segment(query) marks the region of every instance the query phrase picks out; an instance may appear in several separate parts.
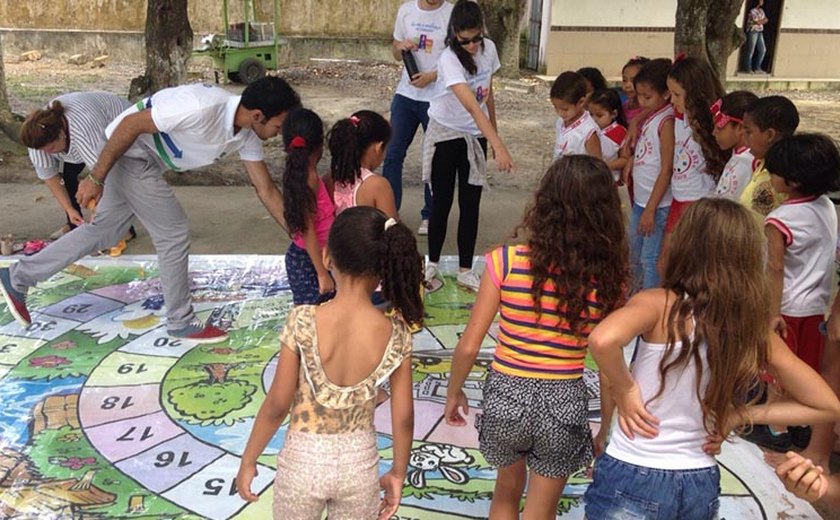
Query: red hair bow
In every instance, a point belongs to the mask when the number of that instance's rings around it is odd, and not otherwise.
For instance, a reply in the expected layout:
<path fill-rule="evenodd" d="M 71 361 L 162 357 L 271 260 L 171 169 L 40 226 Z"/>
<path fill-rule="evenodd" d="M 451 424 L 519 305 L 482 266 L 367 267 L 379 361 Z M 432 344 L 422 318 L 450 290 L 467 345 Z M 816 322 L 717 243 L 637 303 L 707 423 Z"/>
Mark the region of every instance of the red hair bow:
<path fill-rule="evenodd" d="M 722 112 L 722 98 L 714 102 L 710 107 L 710 111 L 712 115 L 714 124 L 718 128 L 724 128 L 727 124 L 731 122 L 739 124 L 743 124 L 743 120 L 739 118 L 726 114 Z"/>
<path fill-rule="evenodd" d="M 674 64 L 678 63 L 684 60 L 688 57 L 686 53 L 684 52 L 680 52 L 675 56 L 674 60 Z"/>
<path fill-rule="evenodd" d="M 292 148 L 306 148 L 307 144 L 307 143 L 304 137 L 298 135 L 293 138 L 290 142 L 289 147 Z"/>

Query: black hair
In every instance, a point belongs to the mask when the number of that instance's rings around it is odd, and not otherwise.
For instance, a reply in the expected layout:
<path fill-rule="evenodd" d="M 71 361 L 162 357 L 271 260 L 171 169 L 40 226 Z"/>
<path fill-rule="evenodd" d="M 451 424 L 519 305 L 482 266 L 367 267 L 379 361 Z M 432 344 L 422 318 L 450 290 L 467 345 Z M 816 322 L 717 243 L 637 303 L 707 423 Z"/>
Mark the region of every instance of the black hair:
<path fill-rule="evenodd" d="M 334 124 L 329 133 L 328 144 L 331 155 L 331 168 L 332 178 L 335 183 L 352 184 L 361 176 L 361 159 L 370 145 L 379 142 L 387 144 L 391 135 L 391 128 L 389 122 L 379 113 L 368 110 L 362 110 L 354 113 L 349 118 L 341 119 Z"/>
<path fill-rule="evenodd" d="M 643 64 L 637 75 L 633 78 L 634 87 L 641 83 L 647 84 L 660 95 L 668 92 L 667 79 L 672 63 L 670 59 L 664 58 L 656 58 L 658 59 L 649 60 Z"/>
<path fill-rule="evenodd" d="M 758 99 L 747 108 L 746 112 L 757 127 L 763 131 L 773 128 L 782 136 L 790 136 L 794 134 L 800 122 L 799 114 L 794 103 L 784 96 L 777 95 L 773 95 Z"/>
<path fill-rule="evenodd" d="M 345 275 L 373 277 L 382 281 L 383 296 L 389 301 L 407 323 L 417 325 L 422 324 L 424 313 L 421 285 L 423 280 L 422 261 L 413 232 L 400 222 L 393 222 L 385 229 L 389 219 L 381 210 L 368 206 L 359 206 L 345 209 L 336 217 L 329 234 L 328 251 L 336 269 Z"/>
<path fill-rule="evenodd" d="M 586 96 L 586 84 L 584 76 L 578 72 L 570 71 L 566 71 L 558 75 L 552 85 L 550 92 L 550 98 L 562 100 L 572 104 L 575 104 Z"/>
<path fill-rule="evenodd" d="M 617 111 L 616 122 L 622 126 L 627 127 L 627 122 L 624 113 L 620 97 L 618 93 L 615 89 L 602 89 L 594 92 L 589 100 L 590 106 L 596 104 L 604 107 L 611 111 Z"/>
<path fill-rule="evenodd" d="M 628 60 L 622 68 L 622 72 L 627 68 L 633 66 L 638 66 L 640 67 L 650 61 L 650 59 L 642 56 L 634 56 Z"/>
<path fill-rule="evenodd" d="M 300 98 L 293 88 L 282 78 L 274 76 L 266 76 L 255 81 L 247 86 L 242 94 L 240 104 L 247 109 L 252 110 L 258 109 L 262 112 L 265 118 L 270 119 L 278 115 L 292 110 L 301 106 Z"/>
<path fill-rule="evenodd" d="M 582 67 L 576 71 L 583 76 L 588 83 L 592 86 L 593 92 L 607 88 L 606 80 L 600 70 L 594 67 Z"/>
<path fill-rule="evenodd" d="M 759 99 L 753 92 L 743 91 L 734 91 L 727 94 L 721 98 L 721 112 L 729 116 L 743 119 L 744 115 L 747 110 L 755 101 Z"/>
<path fill-rule="evenodd" d="M 284 120 L 282 127 L 282 139 L 286 151 L 285 164 L 282 180 L 282 190 L 284 203 L 283 214 L 290 235 L 305 231 L 309 216 L 316 213 L 317 198 L 308 184 L 310 158 L 314 153 L 318 153 L 323 146 L 324 136 L 323 122 L 315 112 L 304 108 L 299 108 L 291 111 Z"/>
<path fill-rule="evenodd" d="M 445 45 L 452 50 L 465 70 L 471 75 L 477 74 L 477 66 L 474 59 L 474 56 L 464 49 L 458 42 L 457 33 L 466 30 L 473 30 L 477 29 L 484 32 L 484 17 L 480 6 L 476 2 L 469 0 L 458 0 L 455 4 L 451 13 L 445 41 Z M 481 45 L 483 51 L 485 45 L 482 40 Z"/>
<path fill-rule="evenodd" d="M 767 153 L 765 161 L 765 167 L 770 173 L 784 178 L 787 183 L 798 183 L 797 189 L 802 195 L 811 196 L 819 196 L 828 192 L 840 190 L 840 152 L 836 143 L 828 136 L 818 133 L 799 133 L 782 139 L 771 146 Z"/>

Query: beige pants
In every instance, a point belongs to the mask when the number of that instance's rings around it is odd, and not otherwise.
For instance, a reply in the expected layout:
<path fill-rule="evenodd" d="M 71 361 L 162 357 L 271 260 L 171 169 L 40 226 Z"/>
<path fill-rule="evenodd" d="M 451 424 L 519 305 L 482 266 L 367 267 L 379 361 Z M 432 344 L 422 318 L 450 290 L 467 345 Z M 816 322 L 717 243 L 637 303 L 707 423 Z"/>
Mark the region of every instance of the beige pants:
<path fill-rule="evenodd" d="M 330 520 L 373 519 L 377 517 L 380 501 L 380 493 L 378 481 L 378 456 L 375 431 L 367 431 L 344 434 L 315 434 L 289 431 L 284 446 L 277 459 L 278 464 L 274 487 L 273 513 L 276 520 L 321 520 L 325 509 Z"/>

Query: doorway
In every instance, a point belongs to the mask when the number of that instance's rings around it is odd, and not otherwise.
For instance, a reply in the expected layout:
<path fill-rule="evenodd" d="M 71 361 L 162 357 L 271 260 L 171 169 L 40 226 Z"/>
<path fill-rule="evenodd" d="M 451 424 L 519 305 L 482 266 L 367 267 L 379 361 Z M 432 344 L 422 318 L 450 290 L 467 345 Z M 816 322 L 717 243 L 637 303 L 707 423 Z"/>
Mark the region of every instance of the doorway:
<path fill-rule="evenodd" d="M 760 66 L 768 74 L 772 75 L 773 71 L 777 44 L 779 37 L 780 24 L 783 11 L 784 0 L 765 0 L 762 8 L 765 12 L 768 21 L 764 27 L 763 33 L 766 49 L 765 57 Z M 749 72 L 747 65 L 748 41 L 740 49 L 739 56 L 738 71 L 742 73 Z M 744 14 L 741 25 L 746 35 L 750 10 L 758 5 L 758 0 L 746 0 Z"/>
<path fill-rule="evenodd" d="M 540 49 L 542 26 L 543 0 L 531 0 L 530 7 L 527 45 L 526 68 L 531 70 L 538 71 L 540 64 Z"/>

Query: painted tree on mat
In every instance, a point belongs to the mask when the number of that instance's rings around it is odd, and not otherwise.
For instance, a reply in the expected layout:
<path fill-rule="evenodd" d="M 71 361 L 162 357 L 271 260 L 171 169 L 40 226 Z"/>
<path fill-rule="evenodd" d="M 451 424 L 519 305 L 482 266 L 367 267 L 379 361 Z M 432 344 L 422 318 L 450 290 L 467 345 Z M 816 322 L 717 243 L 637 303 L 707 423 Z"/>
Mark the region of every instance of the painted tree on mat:
<path fill-rule="evenodd" d="M 743 31 L 734 24 L 745 0 L 678 0 L 676 13 L 674 46 L 676 55 L 684 51 L 686 55 L 707 59 L 723 83 L 725 81 L 727 61 L 732 52 L 740 47 L 745 39 Z"/>
<path fill-rule="evenodd" d="M 214 363 L 208 363 L 201 368 L 209 375 L 208 379 L 200 381 L 169 391 L 169 399 L 179 413 L 200 423 L 211 424 L 224 421 L 228 415 L 247 406 L 252 400 L 252 396 L 257 390 L 256 386 L 246 381 L 227 378 L 230 370 L 239 366 L 235 364 Z"/>

